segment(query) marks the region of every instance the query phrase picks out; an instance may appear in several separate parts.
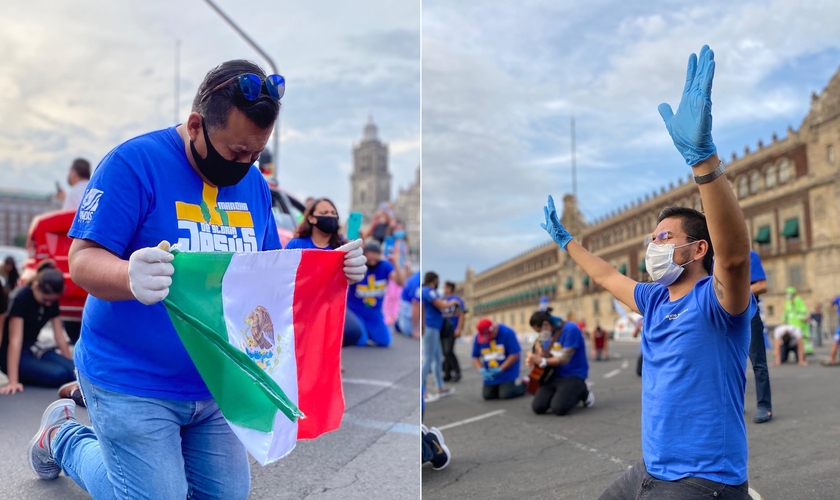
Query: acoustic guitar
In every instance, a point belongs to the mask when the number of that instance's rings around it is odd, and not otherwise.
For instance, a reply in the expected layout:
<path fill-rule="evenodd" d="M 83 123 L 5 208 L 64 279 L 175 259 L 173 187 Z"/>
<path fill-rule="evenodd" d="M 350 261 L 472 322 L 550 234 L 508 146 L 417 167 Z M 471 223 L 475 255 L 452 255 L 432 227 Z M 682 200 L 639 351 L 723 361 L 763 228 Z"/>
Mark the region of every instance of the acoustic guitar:
<path fill-rule="evenodd" d="M 556 368 L 547 366 L 544 369 L 535 364 L 528 376 L 529 380 L 526 386 L 526 393 L 534 395 L 541 386 L 552 378 L 554 375 Z M 559 338 L 562 325 L 558 328 L 557 328 L 551 338 L 549 346 L 553 346 Z M 541 349 L 541 340 L 538 338 L 530 351 L 536 353 L 538 348 Z M 548 358 L 552 356 L 549 350 L 544 357 Z"/>

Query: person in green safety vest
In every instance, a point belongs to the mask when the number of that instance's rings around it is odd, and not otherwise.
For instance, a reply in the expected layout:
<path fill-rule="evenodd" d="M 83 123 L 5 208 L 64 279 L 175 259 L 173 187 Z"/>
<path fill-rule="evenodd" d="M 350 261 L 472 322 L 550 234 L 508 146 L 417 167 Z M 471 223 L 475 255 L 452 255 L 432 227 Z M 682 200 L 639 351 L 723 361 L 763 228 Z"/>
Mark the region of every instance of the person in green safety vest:
<path fill-rule="evenodd" d="M 810 339 L 809 326 L 809 314 L 808 309 L 801 297 L 799 297 L 795 288 L 791 286 L 786 288 L 786 297 L 785 308 L 782 319 L 782 323 L 794 326 L 800 328 L 803 333 L 805 354 L 813 354 L 813 345 Z"/>

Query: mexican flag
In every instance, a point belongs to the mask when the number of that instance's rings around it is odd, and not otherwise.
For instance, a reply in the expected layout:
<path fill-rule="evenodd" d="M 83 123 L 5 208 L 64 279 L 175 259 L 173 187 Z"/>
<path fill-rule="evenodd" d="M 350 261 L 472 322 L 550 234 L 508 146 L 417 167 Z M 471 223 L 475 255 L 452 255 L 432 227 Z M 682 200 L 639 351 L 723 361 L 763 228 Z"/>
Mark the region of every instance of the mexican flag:
<path fill-rule="evenodd" d="M 343 271 L 344 252 L 316 250 L 285 250 L 250 253 L 192 253 L 173 250 L 175 271 L 169 295 L 164 302 L 177 333 L 231 428 L 255 459 L 264 465 L 282 458 L 293 449 L 298 439 L 310 439 L 339 428 L 345 407 L 340 374 L 340 358 L 348 283 Z"/>

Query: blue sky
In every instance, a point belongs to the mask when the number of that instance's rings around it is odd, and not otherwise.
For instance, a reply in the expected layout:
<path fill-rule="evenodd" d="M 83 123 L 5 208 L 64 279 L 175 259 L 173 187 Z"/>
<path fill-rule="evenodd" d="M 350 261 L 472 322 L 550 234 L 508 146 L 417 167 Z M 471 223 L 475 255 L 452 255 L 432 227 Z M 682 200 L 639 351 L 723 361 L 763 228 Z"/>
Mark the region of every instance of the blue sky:
<path fill-rule="evenodd" d="M 40 0 L 28 2 L 5 2 L 0 22 L 0 187 L 52 192 L 56 180 L 64 183 L 71 160 L 79 155 L 97 163 L 112 147 L 134 136 L 174 124 L 174 67 L 176 39 L 181 39 L 180 120 L 186 118 L 196 89 L 206 72 L 222 61 L 238 58 L 251 59 L 268 70 L 267 64 L 202 0 L 124 2 Z M 298 196 L 327 196 L 336 201 L 343 216 L 347 214 L 353 142 L 359 140 L 369 115 L 373 115 L 382 139 L 389 143 L 394 192 L 412 181 L 420 156 L 420 1 L 390 2 L 386 0 L 301 2 L 256 0 L 219 0 L 215 1 L 271 55 L 288 82 L 282 113 L 280 183 Z"/>
<path fill-rule="evenodd" d="M 527 2 L 488 1 L 479 3 L 423 0 L 423 266 L 449 279 L 461 280 L 468 265 L 480 272 L 548 239 L 539 226 L 547 194 L 558 200 L 571 189 L 569 121 L 574 114 L 576 121 L 578 195 L 583 213 L 590 221 L 691 173 L 671 142 L 656 108 L 662 101 L 678 107 L 688 56 L 707 42 L 716 53 L 716 74 L 713 90 L 714 140 L 724 160 L 735 150 L 742 157 L 746 145 L 755 151 L 759 139 L 769 143 L 774 132 L 783 137 L 789 124 L 797 130 L 808 109 L 812 91 L 821 91 L 840 66 L 840 3 L 827 1 L 691 2 L 665 1 L 630 4 L 616 1 L 564 2 L 534 0 Z"/>

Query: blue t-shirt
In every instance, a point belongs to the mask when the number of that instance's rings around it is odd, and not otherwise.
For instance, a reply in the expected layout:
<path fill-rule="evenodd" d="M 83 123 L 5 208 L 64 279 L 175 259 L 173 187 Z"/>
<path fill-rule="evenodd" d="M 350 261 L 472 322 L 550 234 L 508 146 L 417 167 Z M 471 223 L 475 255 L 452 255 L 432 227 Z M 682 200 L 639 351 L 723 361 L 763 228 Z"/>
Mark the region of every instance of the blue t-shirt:
<path fill-rule="evenodd" d="M 459 321 L 459 315 L 457 311 L 464 310 L 465 306 L 464 301 L 460 297 L 455 295 L 450 295 L 452 296 L 446 297 L 446 300 L 454 300 L 458 302 L 458 306 L 451 306 L 445 309 L 442 313 L 445 319 L 447 319 L 451 321 L 453 329 L 457 329 Z"/>
<path fill-rule="evenodd" d="M 382 317 L 382 308 L 389 276 L 394 270 L 393 266 L 389 261 L 381 260 L 373 269 L 368 268 L 362 281 L 350 286 L 348 294 L 348 306 L 357 316 L 370 317 Z"/>
<path fill-rule="evenodd" d="M 427 286 L 423 286 L 421 292 L 423 304 L 424 318 L 424 326 L 435 329 L 440 330 L 443 325 L 444 319 L 441 311 L 433 304 L 434 300 L 440 298 L 440 296 L 437 291 Z"/>
<path fill-rule="evenodd" d="M 756 309 L 754 297 L 743 314 L 732 316 L 724 310 L 715 296 L 711 276 L 699 280 L 686 296 L 671 302 L 667 288 L 658 284 L 638 283 L 634 291 L 636 305 L 645 318 L 642 333 L 644 368 L 642 375 L 642 440 L 643 456 L 648 472 L 657 479 L 672 481 L 691 476 L 703 478 L 730 485 L 738 485 L 747 480 L 748 455 L 746 429 L 743 415 L 746 378 L 746 362 L 750 340 L 750 323 Z"/>
<path fill-rule="evenodd" d="M 752 284 L 758 281 L 766 280 L 766 276 L 758 253 L 754 251 L 750 251 L 750 283 Z"/>
<path fill-rule="evenodd" d="M 840 315 L 840 296 L 838 296 L 832 301 L 832 305 L 838 308 L 837 309 L 838 315 Z M 837 330 L 840 331 L 840 329 Z"/>
<path fill-rule="evenodd" d="M 163 240 L 178 244 L 184 251 L 217 252 L 251 252 L 281 248 L 278 232 L 271 210 L 271 196 L 268 186 L 257 168 L 251 168 L 246 177 L 235 186 L 219 188 L 206 185 L 188 162 L 183 141 L 174 127 L 139 136 L 118 146 L 103 159 L 89 183 L 69 233 L 71 237 L 92 240 L 126 261 L 135 250 L 156 246 Z M 145 397 L 184 400 L 207 399 L 211 396 L 174 329 L 163 303 L 146 306 L 135 300 L 106 302 L 91 295 L 87 299 L 83 313 L 82 336 L 75 349 L 74 357 L 77 368 L 95 384 L 117 392 Z"/>
<path fill-rule="evenodd" d="M 518 340 L 514 331 L 505 325 L 498 324 L 495 339 L 491 338 L 489 342 L 485 343 L 479 343 L 477 334 L 475 338 L 472 353 L 472 358 L 479 358 L 483 363 L 485 368 L 499 368 L 508 357 L 514 354 L 520 354 L 521 350 Z M 519 377 L 521 359 L 517 359 L 511 366 L 504 370 L 489 381 L 484 381 L 484 385 L 497 385 L 506 382 L 514 381 Z"/>
<path fill-rule="evenodd" d="M 584 339 L 581 331 L 577 325 L 572 322 L 566 321 L 562 329 L 557 342 L 550 346 L 550 339 L 543 342 L 543 352 L 550 352 L 553 356 L 558 357 L 563 348 L 575 348 L 576 350 L 571 359 L 567 364 L 559 366 L 555 371 L 555 377 L 565 377 L 574 376 L 586 380 L 588 376 L 588 361 L 586 355 L 586 348 Z"/>
<path fill-rule="evenodd" d="M 305 238 L 295 238 L 289 241 L 286 246 L 286 249 L 310 249 L 333 250 L 329 245 L 323 248 L 316 246 L 311 237 Z"/>
<path fill-rule="evenodd" d="M 401 293 L 401 300 L 404 302 L 411 302 L 419 300 L 419 293 L 421 282 L 420 272 L 418 271 L 408 278 Z"/>

